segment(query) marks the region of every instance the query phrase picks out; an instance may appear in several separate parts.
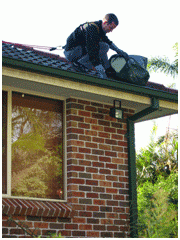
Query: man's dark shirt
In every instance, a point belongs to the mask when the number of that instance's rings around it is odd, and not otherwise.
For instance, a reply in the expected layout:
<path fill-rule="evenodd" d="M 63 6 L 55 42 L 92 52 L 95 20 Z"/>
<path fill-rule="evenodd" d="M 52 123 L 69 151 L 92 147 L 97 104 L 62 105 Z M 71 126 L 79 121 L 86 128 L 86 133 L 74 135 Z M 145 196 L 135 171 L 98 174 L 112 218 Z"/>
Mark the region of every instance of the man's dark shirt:
<path fill-rule="evenodd" d="M 74 32 L 68 37 L 66 47 L 65 45 L 65 50 L 68 51 L 72 49 L 77 46 L 82 46 L 84 56 L 87 52 L 89 55 L 90 60 L 94 66 L 101 64 L 99 56 L 99 48 L 100 50 L 99 42 L 105 42 L 109 45 L 113 44 L 112 43 L 106 35 L 102 28 L 102 20 L 91 23 L 85 23 L 76 28 Z"/>

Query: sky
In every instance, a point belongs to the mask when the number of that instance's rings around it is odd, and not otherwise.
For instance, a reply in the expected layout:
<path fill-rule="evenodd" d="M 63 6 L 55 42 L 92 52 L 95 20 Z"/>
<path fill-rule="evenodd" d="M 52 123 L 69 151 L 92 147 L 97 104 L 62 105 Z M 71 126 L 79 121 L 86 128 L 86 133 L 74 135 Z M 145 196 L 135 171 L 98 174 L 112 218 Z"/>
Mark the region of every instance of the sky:
<path fill-rule="evenodd" d="M 89 1 L 83 0 L 25 0 L 3 0 L 1 3 L 1 40 L 24 44 L 55 47 L 53 46 L 65 45 L 67 38 L 75 28 L 84 22 L 102 20 L 106 13 L 113 13 L 119 18 L 119 25 L 113 32 L 108 34 L 109 39 L 121 49 L 131 55 L 140 55 L 149 58 L 157 56 L 167 56 L 172 62 L 174 59 L 174 52 L 172 49 L 173 45 L 178 41 L 179 29 L 178 19 L 179 10 L 178 12 L 179 0 L 153 0 L 149 1 L 145 0 L 115 0 L 111 1 L 107 0 L 93 0 Z M 137 152 L 141 147 L 145 147 L 149 142 L 149 136 L 153 125 L 153 121 L 146 121 L 146 122 L 135 124 L 136 148 Z M 170 128 L 177 128 L 178 122 L 176 114 L 169 119 L 169 117 L 160 118 L 156 122 L 158 126 L 157 136 L 165 134 L 170 121 Z M 150 73 L 150 81 L 160 83 L 166 86 L 172 83 L 176 83 L 175 88 L 178 88 L 177 80 L 160 73 Z M 64 56 L 62 51 L 55 51 L 54 53 Z M 108 54 L 109 58 L 114 53 L 111 49 Z"/>

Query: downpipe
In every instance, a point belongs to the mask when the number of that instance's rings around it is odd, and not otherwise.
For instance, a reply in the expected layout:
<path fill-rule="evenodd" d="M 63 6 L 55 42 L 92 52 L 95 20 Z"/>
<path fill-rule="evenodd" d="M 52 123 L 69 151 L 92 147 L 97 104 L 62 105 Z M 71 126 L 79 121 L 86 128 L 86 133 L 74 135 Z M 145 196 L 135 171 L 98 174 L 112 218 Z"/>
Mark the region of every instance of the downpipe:
<path fill-rule="evenodd" d="M 134 125 L 137 120 L 143 117 L 148 115 L 153 112 L 158 110 L 159 108 L 159 99 L 155 98 L 151 98 L 151 106 L 139 112 L 128 118 L 127 119 L 127 136 L 126 136 L 128 140 L 128 159 L 129 179 L 129 190 L 130 210 L 130 237 L 133 238 L 138 238 L 138 217 L 137 198 L 137 194 L 136 173 L 136 161 L 135 140 L 135 129 Z"/>

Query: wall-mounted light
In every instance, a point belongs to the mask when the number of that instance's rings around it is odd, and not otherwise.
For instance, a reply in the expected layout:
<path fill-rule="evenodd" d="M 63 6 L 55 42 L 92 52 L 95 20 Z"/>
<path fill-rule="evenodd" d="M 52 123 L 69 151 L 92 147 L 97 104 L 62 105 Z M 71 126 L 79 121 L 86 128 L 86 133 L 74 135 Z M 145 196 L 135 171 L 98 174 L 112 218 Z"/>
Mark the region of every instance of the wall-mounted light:
<path fill-rule="evenodd" d="M 114 101 L 114 107 L 112 108 L 110 108 L 110 113 L 109 113 L 111 117 L 118 119 L 123 119 L 123 110 L 121 108 L 121 101 L 115 100 Z M 119 107 L 116 107 L 116 102 L 120 103 L 119 104 Z"/>

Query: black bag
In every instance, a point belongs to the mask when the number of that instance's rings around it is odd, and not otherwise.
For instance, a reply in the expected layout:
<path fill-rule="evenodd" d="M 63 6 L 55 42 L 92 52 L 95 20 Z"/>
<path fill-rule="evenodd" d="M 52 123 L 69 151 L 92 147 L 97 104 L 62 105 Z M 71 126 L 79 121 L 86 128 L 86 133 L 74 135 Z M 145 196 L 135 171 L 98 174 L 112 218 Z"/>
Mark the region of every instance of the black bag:
<path fill-rule="evenodd" d="M 115 70 L 116 74 L 116 79 L 134 84 L 139 85 L 145 86 L 147 83 L 150 77 L 149 72 L 144 68 L 134 59 L 130 57 L 127 61 L 122 57 L 116 54 L 111 57 L 109 61 L 112 68 Z"/>

